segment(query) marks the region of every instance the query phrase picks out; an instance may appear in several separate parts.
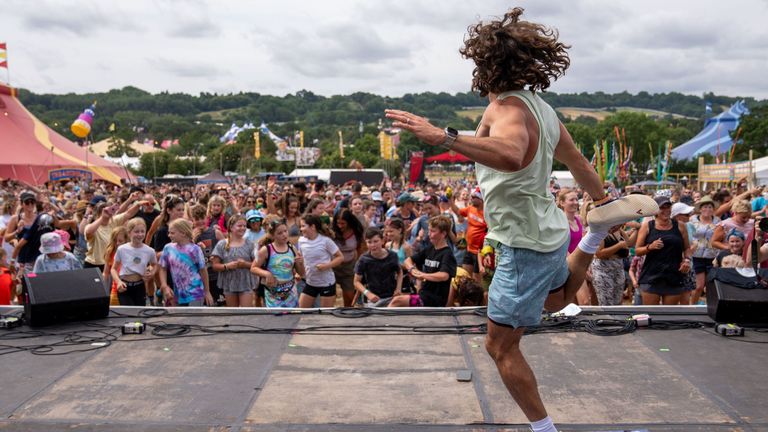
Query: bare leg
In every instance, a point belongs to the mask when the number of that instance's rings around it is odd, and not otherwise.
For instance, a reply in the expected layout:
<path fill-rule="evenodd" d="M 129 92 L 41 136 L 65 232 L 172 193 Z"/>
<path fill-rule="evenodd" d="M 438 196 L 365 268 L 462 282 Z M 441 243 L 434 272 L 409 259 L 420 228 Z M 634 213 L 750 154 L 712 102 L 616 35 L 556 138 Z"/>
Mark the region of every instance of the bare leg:
<path fill-rule="evenodd" d="M 662 296 L 662 304 L 665 305 L 676 305 L 680 304 L 681 299 L 683 295 L 664 295 L 666 296 Z"/>
<path fill-rule="evenodd" d="M 240 293 L 239 298 L 239 307 L 253 307 L 254 305 L 254 300 L 255 294 L 251 289 L 251 291 Z"/>
<path fill-rule="evenodd" d="M 342 291 L 344 307 L 349 307 L 353 306 L 353 302 L 355 298 L 356 290 L 350 290 L 346 291 Z"/>
<path fill-rule="evenodd" d="M 681 299 L 680 297 L 679 303 L 683 305 L 689 305 L 691 300 L 691 296 L 692 292 L 690 291 L 685 291 L 685 292 L 681 294 Z"/>
<path fill-rule="evenodd" d="M 308 295 L 304 293 L 303 292 L 300 296 L 299 301 L 299 308 L 312 308 L 314 305 L 316 298 Z"/>
<path fill-rule="evenodd" d="M 320 307 L 327 308 L 334 307 L 336 299 L 336 296 L 321 296 L 320 299 Z"/>
<path fill-rule="evenodd" d="M 698 303 L 703 293 L 705 284 L 706 276 L 706 272 L 696 273 L 696 288 L 692 295 L 691 301 L 690 303 L 694 305 Z"/>
<path fill-rule="evenodd" d="M 226 306 L 229 307 L 239 307 L 239 295 L 237 294 L 225 294 Z"/>
<path fill-rule="evenodd" d="M 582 286 L 585 280 L 587 272 L 593 258 L 593 254 L 588 254 L 577 247 L 568 257 L 567 260 L 569 272 L 569 276 L 564 286 L 565 299 L 566 304 L 574 302 L 576 294 Z"/>
<path fill-rule="evenodd" d="M 654 294 L 643 292 L 641 292 L 642 300 L 643 305 L 659 305 L 661 300 L 661 296 Z"/>
<path fill-rule="evenodd" d="M 409 307 L 410 305 L 410 295 L 406 294 L 404 295 L 394 296 L 388 307 Z"/>
<path fill-rule="evenodd" d="M 503 382 L 511 395 L 531 423 L 546 418 L 547 413 L 538 391 L 536 378 L 520 350 L 520 341 L 525 328 L 510 328 L 497 325 L 488 320 L 488 333 L 486 339 L 486 349 L 495 362 Z"/>

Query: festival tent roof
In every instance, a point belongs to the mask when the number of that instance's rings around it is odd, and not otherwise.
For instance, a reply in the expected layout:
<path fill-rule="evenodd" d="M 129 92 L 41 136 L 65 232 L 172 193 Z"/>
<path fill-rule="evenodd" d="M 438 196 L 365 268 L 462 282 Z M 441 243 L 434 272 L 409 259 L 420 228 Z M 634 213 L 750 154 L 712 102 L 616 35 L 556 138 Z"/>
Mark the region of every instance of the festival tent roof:
<path fill-rule="evenodd" d="M 90 147 L 90 151 L 101 157 L 106 157 L 108 149 L 111 144 L 110 139 L 106 139 L 92 144 Z M 128 145 L 139 154 L 149 153 L 158 151 L 162 150 L 155 147 L 143 144 L 137 141 L 131 141 Z"/>
<path fill-rule="evenodd" d="M 726 111 L 707 120 L 703 129 L 693 138 L 685 143 L 679 145 L 672 150 L 672 158 L 681 160 L 694 158 L 704 153 L 708 153 L 714 155 L 718 153 L 723 154 L 727 152 L 731 149 L 733 142 L 730 136 L 730 132 L 737 129 L 741 115 L 750 113 L 743 100 L 734 104 Z"/>
<path fill-rule="evenodd" d="M 228 178 L 221 174 L 220 170 L 213 170 L 208 174 L 202 177 L 197 180 L 198 183 L 203 183 L 207 184 L 212 183 L 229 183 L 230 181 Z"/>
<path fill-rule="evenodd" d="M 41 185 L 49 179 L 49 171 L 60 169 L 74 169 L 91 171 L 94 179 L 105 180 L 119 185 L 122 178 L 131 176 L 123 167 L 103 159 L 72 142 L 51 129 L 30 113 L 18 99 L 16 89 L 0 83 L 0 155 L 0 177 L 14 179 L 33 185 Z"/>
<path fill-rule="evenodd" d="M 424 162 L 431 163 L 435 162 L 442 163 L 469 163 L 473 162 L 467 157 L 453 151 L 449 151 L 444 153 L 443 153 L 426 158 Z"/>

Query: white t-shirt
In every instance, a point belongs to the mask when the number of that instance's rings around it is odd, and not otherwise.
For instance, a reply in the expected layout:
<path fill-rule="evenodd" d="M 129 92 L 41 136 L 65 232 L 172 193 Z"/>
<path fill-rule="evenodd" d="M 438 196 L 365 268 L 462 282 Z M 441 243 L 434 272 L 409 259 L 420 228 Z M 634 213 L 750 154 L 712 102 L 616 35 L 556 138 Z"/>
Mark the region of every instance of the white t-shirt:
<path fill-rule="evenodd" d="M 304 259 L 305 273 L 305 279 L 308 284 L 317 287 L 325 287 L 335 284 L 336 280 L 332 269 L 321 271 L 317 270 L 316 265 L 330 262 L 339 249 L 333 240 L 326 236 L 322 235 L 318 235 L 315 239 L 311 240 L 303 236 L 300 237 L 298 243 L 299 250 Z"/>
<path fill-rule="evenodd" d="M 114 261 L 114 265 L 120 264 L 119 276 L 129 275 L 134 274 L 143 276 L 148 265 L 157 263 L 156 254 L 154 249 L 143 243 L 139 248 L 134 248 L 129 242 L 119 246 L 115 254 Z"/>
<path fill-rule="evenodd" d="M 11 257 L 14 249 L 13 245 L 10 243 L 2 240 L 2 246 L 5 250 L 7 254 L 8 260 Z M 0 218 L 0 231 L 6 228 L 12 216 L 13 215 L 2 215 Z"/>

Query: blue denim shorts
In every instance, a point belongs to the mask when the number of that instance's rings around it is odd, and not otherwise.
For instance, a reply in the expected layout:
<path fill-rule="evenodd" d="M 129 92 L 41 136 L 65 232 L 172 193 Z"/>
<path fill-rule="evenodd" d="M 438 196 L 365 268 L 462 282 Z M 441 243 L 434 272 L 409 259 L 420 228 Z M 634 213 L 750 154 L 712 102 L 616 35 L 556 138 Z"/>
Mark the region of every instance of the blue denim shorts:
<path fill-rule="evenodd" d="M 513 327 L 525 327 L 539 324 L 544 304 L 549 292 L 564 285 L 569 275 L 566 258 L 569 241 L 566 241 L 559 249 L 546 253 L 526 249 L 509 247 L 498 243 L 494 244 L 497 262 L 495 273 L 489 289 L 487 314 L 489 318 L 495 323 Z"/>

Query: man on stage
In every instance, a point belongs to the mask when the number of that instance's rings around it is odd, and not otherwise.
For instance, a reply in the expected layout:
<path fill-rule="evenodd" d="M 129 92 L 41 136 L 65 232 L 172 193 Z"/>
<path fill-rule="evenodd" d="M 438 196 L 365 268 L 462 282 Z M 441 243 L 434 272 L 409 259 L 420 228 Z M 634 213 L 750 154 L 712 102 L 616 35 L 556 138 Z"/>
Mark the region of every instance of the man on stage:
<path fill-rule="evenodd" d="M 535 377 L 520 349 L 520 341 L 526 326 L 538 325 L 546 298 L 553 291 L 549 304 L 558 303 L 563 306 L 572 301 L 585 276 L 594 254 L 612 226 L 658 212 L 658 205 L 649 197 L 634 194 L 614 201 L 606 197 L 599 178 L 590 164 L 578 150 L 554 111 L 537 93 L 548 88 L 551 81 L 562 76 L 570 63 L 566 45 L 558 41 L 558 34 L 542 25 L 520 20 L 523 9 L 515 8 L 498 20 L 471 26 L 460 53 L 474 62 L 472 89 L 489 98 L 489 102 L 474 137 L 458 135 L 456 129 L 435 127 L 424 118 L 401 110 L 386 110 L 386 116 L 394 121 L 392 125 L 411 132 L 428 145 L 440 145 L 469 157 L 476 162 L 476 175 L 484 197 L 484 216 L 489 229 L 485 240 L 495 247 L 498 264 L 489 292 L 487 350 L 495 362 L 505 385 L 531 423 L 533 431 L 557 432 L 539 395 Z M 554 158 L 565 164 L 576 180 L 598 205 L 588 214 L 589 232 L 581 241 L 577 250 L 566 258 L 569 236 L 568 222 L 563 212 L 558 209 L 548 188 Z"/>

